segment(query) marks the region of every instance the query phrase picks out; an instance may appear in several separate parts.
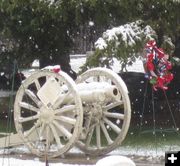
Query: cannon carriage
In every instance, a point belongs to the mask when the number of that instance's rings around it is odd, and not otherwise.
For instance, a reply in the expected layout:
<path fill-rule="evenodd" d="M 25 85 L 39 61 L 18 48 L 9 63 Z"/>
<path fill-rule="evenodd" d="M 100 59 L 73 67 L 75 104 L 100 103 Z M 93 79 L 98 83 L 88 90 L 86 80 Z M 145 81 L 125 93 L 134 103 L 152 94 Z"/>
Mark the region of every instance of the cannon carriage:
<path fill-rule="evenodd" d="M 21 144 L 25 144 L 34 155 L 41 156 L 47 155 L 50 157 L 55 157 L 67 153 L 73 146 L 77 146 L 81 150 L 87 154 L 94 155 L 103 155 L 113 150 L 122 143 L 128 131 L 131 115 L 131 110 L 127 87 L 121 78 L 117 74 L 110 70 L 105 68 L 95 68 L 87 71 L 79 76 L 75 82 L 63 71 L 56 73 L 52 71 L 44 70 L 37 72 L 25 79 L 17 92 L 14 105 L 14 122 L 17 133 L 0 139 L 0 147 L 4 147 L 13 146 Z M 9 144 L 3 142 L 9 136 Z"/>

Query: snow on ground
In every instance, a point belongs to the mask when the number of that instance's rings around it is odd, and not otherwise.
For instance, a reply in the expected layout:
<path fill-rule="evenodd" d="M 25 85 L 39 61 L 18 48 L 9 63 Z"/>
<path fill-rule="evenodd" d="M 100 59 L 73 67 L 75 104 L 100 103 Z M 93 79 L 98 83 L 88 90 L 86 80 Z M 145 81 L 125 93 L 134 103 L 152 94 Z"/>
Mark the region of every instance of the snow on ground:
<path fill-rule="evenodd" d="M 73 55 L 72 57 L 71 55 L 70 64 L 71 66 L 74 71 L 78 73 L 80 71 L 80 67 L 84 65 L 86 61 L 86 56 L 84 55 Z M 134 61 L 133 65 L 129 66 L 127 66 L 127 71 L 140 72 L 144 73 L 144 69 L 142 60 L 139 58 L 137 58 L 135 62 Z M 119 62 L 116 58 L 113 58 L 114 64 L 111 66 L 113 71 L 114 71 L 118 73 L 119 72 L 121 68 L 121 64 Z"/>
<path fill-rule="evenodd" d="M 127 66 L 127 71 L 130 72 L 140 72 L 144 73 L 144 69 L 142 60 L 140 59 L 142 58 L 137 58 L 135 62 L 130 66 Z M 121 65 L 117 59 L 113 58 L 114 64 L 112 66 L 112 70 L 116 72 L 117 73 L 120 71 L 121 67 Z"/>
<path fill-rule="evenodd" d="M 23 158 L 22 155 L 22 154 L 26 154 L 29 155 L 30 153 L 26 146 L 19 146 L 19 147 L 7 149 L 7 150 L 0 149 L 0 156 L 3 156 L 1 157 L 0 158 L 0 166 L 32 166 L 32 164 L 36 164 L 36 166 L 45 166 L 45 162 L 44 162 L 37 157 L 36 156 L 32 159 L 31 160 Z M 99 160 L 97 166 L 105 166 L 105 163 L 113 163 L 114 161 L 114 157 L 118 158 L 119 156 L 119 160 L 120 160 L 124 163 L 131 161 L 130 164 L 134 163 L 131 160 L 130 158 L 128 161 L 127 157 L 124 157 L 119 153 L 120 151 L 116 150 L 118 151 L 112 152 L 111 152 L 109 157 L 106 160 L 102 159 L 102 161 Z M 49 166 L 90 166 L 90 165 L 71 164 L 55 163 L 53 161 L 53 163 L 49 161 Z M 72 148 L 70 151 L 70 153 L 75 153 L 80 154 L 78 153 L 82 154 L 83 153 L 76 148 Z M 14 158 L 8 157 L 8 154 L 15 154 L 20 157 L 18 158 Z M 92 165 L 91 166 L 96 166 L 96 164 Z M 91 160 L 88 158 L 87 156 L 87 160 Z M 131 165 L 125 165 L 127 166 L 133 166 Z M 107 165 L 110 166 L 115 166 L 113 165 Z M 117 163 L 117 159 L 116 161 L 115 165 Z M 124 165 L 120 165 L 123 166 L 125 166 Z M 22 159 L 19 158 L 21 158 L 22 156 Z M 124 158 L 124 160 L 122 159 Z"/>
<path fill-rule="evenodd" d="M 164 146 L 160 148 L 150 147 L 141 147 L 140 145 L 138 146 L 122 146 L 109 153 L 109 156 L 134 156 L 138 157 L 138 155 L 141 159 L 145 158 L 151 163 L 155 160 L 162 160 L 164 157 L 166 151 L 170 151 L 170 149 L 178 150 L 180 147 L 176 146 Z M 27 154 L 27 155 L 31 154 L 25 145 L 23 146 L 21 146 L 14 148 L 7 149 L 5 152 L 3 149 L 0 149 L 0 156 L 3 156 L 3 153 L 6 157 L 6 158 L 0 157 L 0 164 L 4 162 L 4 165 L 1 166 L 31 166 L 32 164 L 36 164 L 36 166 L 42 166 L 46 165 L 41 160 L 40 162 L 38 157 L 34 156 L 34 159 L 32 160 L 24 160 L 12 158 L 8 158 L 7 159 L 8 154 L 16 154 L 20 159 L 22 154 Z M 72 164 L 52 163 L 48 166 L 86 166 L 84 165 Z M 84 153 L 82 152 L 78 149 L 74 147 L 67 153 L 80 154 Z M 94 166 L 96 165 L 92 165 L 90 166 Z"/>
<path fill-rule="evenodd" d="M 80 67 L 84 65 L 86 61 L 86 55 L 84 54 L 81 55 L 81 54 L 77 55 L 70 55 L 70 63 L 72 70 L 74 70 L 77 74 L 80 70 Z"/>
<path fill-rule="evenodd" d="M 172 149 L 180 149 L 180 147 L 178 146 L 164 146 L 160 148 L 151 147 L 147 146 L 148 147 L 142 147 L 139 145 L 135 146 L 122 146 L 118 148 L 109 153 L 109 155 L 116 155 L 131 156 L 135 156 L 133 155 L 140 156 L 148 157 L 151 156 L 153 158 L 160 158 L 164 156 L 164 152 L 169 150 Z M 27 145 L 23 145 L 23 146 L 16 147 L 5 150 L 4 149 L 0 149 L 0 156 L 4 154 L 23 154 L 31 154 L 31 153 L 26 146 Z M 78 149 L 79 148 L 74 147 L 67 153 L 82 154 L 84 153 Z"/>
<path fill-rule="evenodd" d="M 75 55 L 70 55 L 70 63 L 72 70 L 73 70 L 77 73 L 82 69 L 79 67 L 81 67 L 85 64 L 87 56 L 84 54 L 77 54 Z M 127 66 L 127 71 L 140 72 L 144 73 L 143 63 L 141 59 L 142 58 L 137 58 L 135 62 L 130 66 Z M 24 70 L 23 73 L 27 76 L 28 76 L 35 71 L 37 70 L 35 69 L 39 67 L 39 61 L 37 60 L 35 60 L 32 64 L 33 69 L 28 70 Z M 121 69 L 121 65 L 117 59 L 115 58 L 113 58 L 113 60 L 114 64 L 111 66 L 112 70 L 118 73 Z"/>
<path fill-rule="evenodd" d="M 120 156 L 116 155 L 117 156 L 110 156 L 100 159 L 94 166 L 135 166 L 135 163 L 130 159 L 124 156 Z M 33 159 L 35 160 L 24 160 L 12 158 L 0 158 L 0 162 L 2 165 L 3 166 L 32 166 L 32 164 L 36 164 L 36 166 L 45 166 L 45 162 L 42 162 L 38 160 L 38 158 Z M 83 166 L 83 165 L 73 164 L 54 163 L 49 163 L 51 162 L 47 163 L 50 164 L 47 166 Z M 92 166 L 94 165 L 84 165 L 85 166 Z"/>
<path fill-rule="evenodd" d="M 39 166 L 45 166 L 45 163 L 37 160 L 39 159 L 37 158 L 36 158 L 33 160 L 24 160 L 12 158 L 0 158 L 0 165 L 3 166 L 30 166 L 34 165 Z M 58 163 L 49 163 L 49 166 L 84 166 L 82 165 L 77 165 Z M 86 166 L 88 166 L 87 164 Z"/>

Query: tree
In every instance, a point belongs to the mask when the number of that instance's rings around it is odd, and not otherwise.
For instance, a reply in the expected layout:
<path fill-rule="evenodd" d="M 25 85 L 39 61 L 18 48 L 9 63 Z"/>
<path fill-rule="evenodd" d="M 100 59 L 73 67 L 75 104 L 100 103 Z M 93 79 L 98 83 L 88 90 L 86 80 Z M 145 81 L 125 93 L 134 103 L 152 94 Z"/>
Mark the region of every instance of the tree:
<path fill-rule="evenodd" d="M 68 71 L 70 67 L 69 62 L 69 50 L 72 45 L 72 41 L 71 36 L 74 25 L 74 14 L 72 8 L 74 9 L 73 1 L 64 1 L 60 4 L 52 3 L 50 1 L 34 0 L 10 0 L 4 1 L 0 0 L 1 10 L 1 14 L 3 17 L 3 30 L 1 33 L 2 36 L 7 39 L 13 43 L 11 49 L 6 49 L 1 53 L 0 57 L 1 65 L 3 62 L 3 60 L 11 59 L 12 62 L 15 58 L 18 61 L 20 66 L 26 66 L 30 63 L 35 59 L 39 58 L 41 63 L 41 67 L 52 64 L 60 64 L 63 70 Z M 5 48 L 9 48 L 9 43 L 7 43 Z"/>
<path fill-rule="evenodd" d="M 143 20 L 138 20 L 138 21 L 112 28 L 103 33 L 103 36 L 98 39 L 95 44 L 96 49 L 94 54 L 88 58 L 87 62 L 84 66 L 87 68 L 90 67 L 99 66 L 111 68 L 111 66 L 113 63 L 113 59 L 116 58 L 122 65 L 122 69 L 120 70 L 126 69 L 126 65 L 131 65 L 133 61 L 137 60 L 136 59 L 139 55 L 138 53 L 142 52 L 142 49 L 146 42 L 151 39 L 155 39 L 156 38 L 156 34 L 154 30 L 149 26 L 144 24 Z"/>
<path fill-rule="evenodd" d="M 129 22 L 132 22 L 138 20 L 143 20 L 146 25 L 149 25 L 156 31 L 159 47 L 162 43 L 164 34 L 170 37 L 177 48 L 178 45 L 180 28 L 179 23 L 179 12 L 180 2 L 173 0 L 151 0 L 153 1 L 145 0 L 133 0 L 129 1 L 125 0 L 68 0 L 11 0 L 0 0 L 0 4 L 1 8 L 0 12 L 1 16 L 0 21 L 1 35 L 4 40 L 8 39 L 6 43 L 9 43 L 13 44 L 11 48 L 6 51 L 1 52 L 0 60 L 3 65 L 3 61 L 7 61 L 7 56 L 10 60 L 17 59 L 21 66 L 26 65 L 36 58 L 40 59 L 43 65 L 58 63 L 70 69 L 69 63 L 69 58 L 68 54 L 73 45 L 74 37 L 79 35 L 80 30 L 88 27 L 90 21 L 94 23 L 92 33 L 97 37 L 104 31 L 113 27 L 123 25 Z"/>
<path fill-rule="evenodd" d="M 110 8 L 117 12 L 113 18 L 114 21 L 109 22 L 107 17 L 106 22 L 109 26 L 107 27 L 113 27 L 117 25 L 117 24 L 122 25 L 124 20 L 127 22 L 131 21 L 132 22 L 139 19 L 143 21 L 145 25 L 150 25 L 157 35 L 156 39 L 158 46 L 164 47 L 166 52 L 171 54 L 176 50 L 177 50 L 179 38 L 180 34 L 179 35 L 180 30 L 179 17 L 180 17 L 179 12 L 180 3 L 178 1 L 170 0 L 158 0 L 160 1 L 154 0 L 150 1 L 146 0 L 145 1 L 137 0 L 128 1 L 126 0 L 120 0 L 122 1 L 117 1 L 116 5 L 118 6 L 118 10 L 116 11 L 116 6 L 113 6 L 113 8 Z M 136 41 L 134 46 L 129 46 L 118 40 L 122 40 L 120 35 L 117 40 L 111 40 L 104 43 L 108 46 L 103 49 L 98 49 L 100 48 L 95 49 L 95 53 L 94 56 L 88 58 L 85 69 L 89 66 L 90 67 L 99 66 L 100 64 L 104 66 L 109 67 L 113 57 L 118 58 L 123 64 L 131 64 L 134 58 L 135 53 L 137 56 L 144 46 L 143 44 L 144 42 L 142 39 L 140 43 Z M 118 21 L 120 14 L 124 18 Z M 119 41 L 121 45 L 116 46 Z M 104 35 L 107 31 L 103 33 L 103 38 L 104 40 Z M 170 49 L 174 49 L 173 50 L 169 52 Z M 174 52 L 177 54 L 177 51 Z M 174 47 L 175 44 L 175 49 Z"/>
<path fill-rule="evenodd" d="M 163 36 L 166 35 L 172 38 L 174 44 L 177 38 L 180 34 L 180 19 L 179 21 L 180 15 L 179 10 L 180 6 L 180 2 L 175 0 L 157 0 L 159 1 L 154 0 L 150 1 L 146 0 L 139 2 L 136 9 L 137 9 L 138 16 L 142 18 L 144 21 L 145 19 L 147 23 L 151 25 L 153 29 L 157 32 L 158 37 L 159 45 L 161 45 L 163 41 Z"/>

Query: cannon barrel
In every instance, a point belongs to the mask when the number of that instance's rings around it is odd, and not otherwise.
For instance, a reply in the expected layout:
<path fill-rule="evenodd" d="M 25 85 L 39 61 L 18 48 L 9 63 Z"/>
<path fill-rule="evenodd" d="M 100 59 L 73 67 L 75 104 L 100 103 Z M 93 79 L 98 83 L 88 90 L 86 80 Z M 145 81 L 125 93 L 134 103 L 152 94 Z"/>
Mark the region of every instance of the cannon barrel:
<path fill-rule="evenodd" d="M 93 82 L 89 83 L 81 83 L 77 84 L 77 89 L 79 94 L 82 101 L 83 102 L 87 103 L 102 102 L 110 102 L 117 99 L 118 100 L 120 96 L 120 95 L 115 85 L 110 85 L 110 84 L 105 82 Z M 50 80 L 45 83 L 43 87 L 39 90 L 38 95 L 38 96 L 45 105 L 50 106 L 57 107 L 61 104 L 65 104 L 74 102 L 73 98 L 74 98 L 70 92 L 68 95 L 68 91 L 66 94 L 67 89 L 66 85 L 64 85 L 60 87 L 58 83 L 55 79 L 51 78 Z"/>
<path fill-rule="evenodd" d="M 83 102 L 88 103 L 103 102 L 107 101 L 106 102 L 114 100 L 119 97 L 119 94 L 117 88 L 115 86 L 103 83 L 79 83 L 81 84 L 77 84 L 77 86 L 78 92 L 82 101 Z M 71 95 L 70 95 L 65 99 L 64 103 L 67 103 L 72 100 L 73 96 Z"/>
<path fill-rule="evenodd" d="M 77 88 L 79 92 L 81 98 L 83 102 L 99 102 L 110 101 L 114 100 L 118 98 L 119 100 L 119 94 L 117 88 L 113 85 L 111 85 L 105 82 L 92 82 L 90 83 L 83 83 L 77 84 Z"/>

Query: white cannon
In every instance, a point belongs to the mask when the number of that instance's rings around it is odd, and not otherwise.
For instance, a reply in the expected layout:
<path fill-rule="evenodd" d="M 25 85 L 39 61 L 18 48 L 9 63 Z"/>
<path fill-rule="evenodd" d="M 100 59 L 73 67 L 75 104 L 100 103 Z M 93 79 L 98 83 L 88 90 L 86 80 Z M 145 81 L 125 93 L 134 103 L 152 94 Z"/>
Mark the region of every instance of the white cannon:
<path fill-rule="evenodd" d="M 12 146 L 20 144 L 23 144 L 27 145 L 31 152 L 39 156 L 47 155 L 50 157 L 54 157 L 65 154 L 67 152 L 74 146 L 76 146 L 87 154 L 94 155 L 101 155 L 110 152 L 119 146 L 124 139 L 129 128 L 131 114 L 131 110 L 127 87 L 121 78 L 117 74 L 110 70 L 105 68 L 95 68 L 87 71 L 78 77 L 75 82 L 65 73 L 62 71 L 56 73 L 46 70 L 37 72 L 28 77 L 22 84 L 17 92 L 14 105 L 14 121 L 17 133 L 10 135 L 10 144 L 6 145 L 4 143 L 5 137 L 0 139 L 0 147 Z"/>

